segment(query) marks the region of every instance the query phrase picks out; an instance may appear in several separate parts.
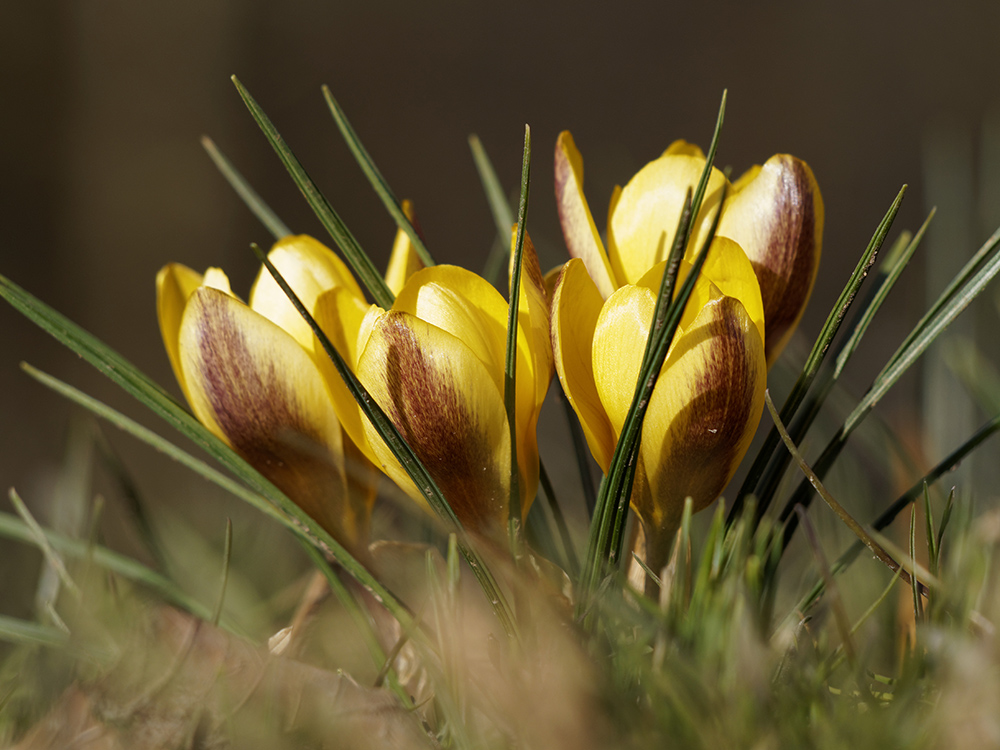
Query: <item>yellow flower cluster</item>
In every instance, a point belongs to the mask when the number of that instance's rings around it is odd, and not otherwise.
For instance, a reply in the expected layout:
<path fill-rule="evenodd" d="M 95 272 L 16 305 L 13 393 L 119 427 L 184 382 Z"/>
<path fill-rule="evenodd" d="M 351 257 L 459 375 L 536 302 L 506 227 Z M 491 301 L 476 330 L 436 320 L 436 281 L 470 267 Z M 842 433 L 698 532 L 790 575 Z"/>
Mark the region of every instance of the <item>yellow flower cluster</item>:
<path fill-rule="evenodd" d="M 484 536 L 498 536 L 508 517 L 511 451 L 516 449 L 522 514 L 526 514 L 538 487 L 537 418 L 554 370 L 578 416 L 595 459 L 606 472 L 634 391 L 658 289 L 687 188 L 697 182 L 706 161 L 699 148 L 678 141 L 612 196 L 605 248 L 583 193 L 583 162 L 568 132 L 560 135 L 555 149 L 555 180 L 560 219 L 570 256 L 548 294 L 531 240 L 525 242 L 518 315 L 515 446 L 504 407 L 504 370 L 508 305 L 500 293 L 481 277 L 456 266 L 423 267 L 404 233 L 398 233 L 385 281 L 396 297 L 390 310 L 369 304 L 349 269 L 327 248 L 308 236 L 289 236 L 276 243 L 269 256 L 357 376 L 423 462 L 466 528 Z M 701 508 L 717 498 L 745 453 L 762 411 L 767 365 L 776 358 L 800 318 L 817 272 L 823 221 L 822 200 L 809 166 L 791 156 L 776 156 L 732 184 L 719 227 L 652 396 L 644 425 L 632 504 L 645 527 L 654 566 L 688 496 Z M 423 506 L 426 502 L 351 396 L 311 330 L 264 268 L 245 303 L 233 295 L 224 272 L 214 268 L 202 274 L 175 263 L 162 269 L 157 279 L 159 324 L 175 375 L 195 415 L 356 554 L 364 555 L 378 468 Z M 716 211 L 725 178 L 714 168 L 680 273 L 683 279 Z"/>

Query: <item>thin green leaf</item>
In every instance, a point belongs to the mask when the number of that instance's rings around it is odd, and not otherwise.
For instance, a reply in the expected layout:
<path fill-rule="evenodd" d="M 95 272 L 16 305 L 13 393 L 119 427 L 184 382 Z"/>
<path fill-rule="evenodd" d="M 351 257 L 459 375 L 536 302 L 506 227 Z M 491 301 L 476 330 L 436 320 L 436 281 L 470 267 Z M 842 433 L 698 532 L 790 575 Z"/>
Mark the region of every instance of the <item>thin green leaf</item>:
<path fill-rule="evenodd" d="M 222 441 L 203 426 L 160 387 L 114 350 L 0 274 L 0 296 L 37 325 L 92 365 L 161 418 L 195 443 L 247 485 L 277 508 L 278 512 L 269 513 L 300 538 L 311 544 L 317 544 L 336 558 L 338 563 L 378 600 L 383 603 L 399 621 L 408 623 L 411 618 L 408 610 L 326 531 L 316 525 L 304 512 Z"/>
<path fill-rule="evenodd" d="M 222 175 L 254 215 L 268 230 L 277 241 L 293 233 L 280 219 L 253 188 L 227 157 L 219 150 L 213 140 L 207 136 L 203 136 L 201 140 L 202 145 Z"/>
<path fill-rule="evenodd" d="M 822 478 L 838 457 L 850 434 L 866 417 L 885 394 L 945 329 L 984 289 L 1000 270 L 1000 253 L 990 254 L 1000 246 L 1000 230 L 998 230 L 958 275 L 964 281 L 960 286 L 954 282 L 944 291 L 929 313 L 925 315 L 884 367 L 859 403 L 849 415 L 840 429 L 827 445 L 813 467 L 817 475 Z M 780 518 L 790 520 L 785 531 L 786 547 L 796 528 L 790 509 L 798 502 L 808 507 L 812 494 L 807 483 L 802 482 L 784 508 Z"/>
<path fill-rule="evenodd" d="M 588 519 L 593 517 L 597 498 L 590 467 L 589 450 L 578 419 L 560 383 L 556 383 L 557 395 L 565 413 L 574 451 L 574 455 L 580 477 Z"/>
<path fill-rule="evenodd" d="M 363 412 L 436 513 L 450 528 L 454 528 L 461 536 L 463 553 L 509 637 L 517 638 L 516 626 L 511 609 L 502 591 L 441 491 L 425 467 L 388 417 L 336 350 L 325 333 L 258 245 L 252 244 L 251 248 L 316 335 L 320 343 Z"/>
<path fill-rule="evenodd" d="M 936 542 L 936 546 L 939 556 L 945 532 L 948 526 L 954 506 L 955 492 L 954 486 L 949 493 L 943 513 L 940 526 L 938 532 Z"/>
<path fill-rule="evenodd" d="M 8 498 L 29 531 L 35 544 L 42 553 L 49 566 L 53 569 L 64 587 L 78 600 L 81 595 L 81 591 L 70 575 L 60 555 L 50 544 L 44 531 L 40 525 L 30 512 L 14 488 L 10 488 Z"/>
<path fill-rule="evenodd" d="M 212 625 L 218 625 L 224 603 L 228 583 L 231 559 L 232 545 L 232 522 L 230 518 L 227 518 L 223 556 L 223 567 L 220 585 L 220 590 L 214 611 L 210 620 Z"/>
<path fill-rule="evenodd" d="M 836 585 L 827 559 L 823 551 L 814 528 L 802 506 L 795 506 L 796 513 L 805 532 L 827 590 L 831 592 L 832 606 L 835 622 L 841 638 L 841 643 L 849 661 L 852 665 L 856 664 L 856 650 L 853 643 L 850 625 L 840 592 Z"/>
<path fill-rule="evenodd" d="M 917 581 L 916 552 L 916 532 L 917 520 L 916 503 L 911 506 L 911 514 L 909 534 L 909 552 L 910 558 L 913 563 L 911 570 L 911 581 Z M 922 618 L 922 606 L 919 588 L 917 585 L 911 585 L 912 597 L 915 621 L 919 622 Z"/>
<path fill-rule="evenodd" d="M 68 635 L 60 629 L 7 616 L 0 615 L 0 639 L 9 643 L 33 646 L 37 645 L 51 647 L 61 648 L 67 645 L 69 641 Z"/>
<path fill-rule="evenodd" d="M 509 236 L 515 220 L 510 204 L 492 164 L 479 138 L 474 134 L 469 136 L 468 141 L 473 157 L 497 230 L 497 239 L 494 243 L 484 267 L 483 277 L 492 284 L 496 284 L 507 257 L 509 249 Z"/>
<path fill-rule="evenodd" d="M 167 578 L 132 559 L 104 547 L 90 544 L 81 540 L 71 539 L 53 531 L 42 529 L 47 543 L 60 554 L 73 559 L 89 559 L 95 564 L 125 579 L 143 585 L 174 604 L 205 620 L 211 615 L 211 610 L 180 590 Z M 36 535 L 22 520 L 10 514 L 0 512 L 0 537 L 30 544 L 36 544 Z"/>
<path fill-rule="evenodd" d="M 949 454 L 932 469 L 919 479 L 872 522 L 871 527 L 876 531 L 882 531 L 894 521 L 898 514 L 916 500 L 922 492 L 925 485 L 932 485 L 944 475 L 952 470 L 968 455 L 988 438 L 1000 430 L 1000 414 L 985 424 L 957 448 Z M 864 549 L 864 545 L 859 540 L 841 554 L 832 567 L 832 571 L 836 575 L 845 570 L 853 563 Z M 819 581 L 812 586 L 793 611 L 800 613 L 808 610 L 822 595 L 824 588 L 823 582 Z M 938 533 L 937 546 L 940 551 L 943 532 L 950 518 L 954 493 L 952 492 L 946 505 Z"/>
<path fill-rule="evenodd" d="M 829 367 L 829 357 L 812 386 L 811 395 L 805 402 L 805 406 L 797 411 L 796 418 L 789 428 L 789 432 L 796 444 L 802 441 L 842 373 L 847 362 L 856 350 L 864 334 L 899 277 L 924 235 L 934 212 L 932 211 L 914 238 L 904 231 L 890 250 L 889 255 L 880 268 L 874 284 L 869 290 L 868 297 L 855 314 L 849 329 L 852 333 L 834 346 L 834 365 Z M 772 499 L 792 457 L 786 451 L 772 456 L 766 470 L 757 485 L 755 495 Z"/>
<path fill-rule="evenodd" d="M 820 479 L 804 460 L 788 433 L 771 399 L 769 391 L 765 391 L 765 403 L 786 447 L 805 476 L 828 505 L 841 520 L 875 556 L 894 572 L 902 568 L 889 554 L 847 511 L 825 488 Z M 904 571 L 899 574 L 908 584 L 911 580 L 909 574 Z M 796 506 L 805 511 L 804 506 Z"/>
<path fill-rule="evenodd" d="M 416 253 L 425 266 L 429 267 L 435 264 L 421 237 L 412 223 L 405 214 L 400 203 L 363 145 L 339 104 L 333 96 L 328 86 L 322 85 L 322 93 L 340 132 L 360 167 L 399 228 L 407 234 Z"/>
<path fill-rule="evenodd" d="M 516 374 L 518 315 L 521 286 L 521 277 L 530 184 L 531 139 L 529 126 L 525 125 L 524 144 L 517 229 L 515 240 L 513 265 L 510 283 L 504 377 L 504 404 L 509 428 L 510 452 L 510 490 L 508 510 L 508 521 L 511 550 L 516 560 L 519 555 L 519 539 L 523 513 L 520 494 L 520 482 L 516 447 L 518 442 L 516 411 Z"/>
<path fill-rule="evenodd" d="M 907 187 L 905 184 L 901 189 L 877 228 L 847 283 L 830 312 L 796 381 L 781 409 L 781 419 L 784 424 L 791 421 L 818 373 L 831 343 L 875 259 L 880 248 L 899 209 Z M 767 465 L 778 446 L 781 437 L 776 429 L 772 429 L 756 456 L 740 489 L 729 515 L 728 522 L 730 526 L 740 515 L 749 494 L 757 494 L 758 502 L 757 513 L 759 519 L 773 500 L 773 493 L 755 493 Z"/>
<path fill-rule="evenodd" d="M 705 167 L 700 177 L 698 185 L 694 192 L 691 205 L 691 217 L 697 217 L 700 211 L 707 186 L 711 176 L 711 172 L 720 139 L 724 119 L 728 90 L 724 89 L 722 96 L 715 126 L 706 159 Z M 686 246 L 693 228 L 690 222 L 686 225 L 684 246 Z"/>
<path fill-rule="evenodd" d="M 540 483 L 561 539 L 565 557 L 565 569 L 572 580 L 576 580 L 580 570 L 580 563 L 574 547 L 572 537 L 559 503 L 557 499 L 553 485 L 542 461 L 540 459 L 539 468 Z"/>
<path fill-rule="evenodd" d="M 292 152 L 267 116 L 237 77 L 233 75 L 232 80 L 255 120 L 317 217 L 334 240 L 357 275 L 376 303 L 387 310 L 392 306 L 394 296 L 383 278 L 347 227 Z"/>
<path fill-rule="evenodd" d="M 923 493 L 925 521 L 925 535 L 928 551 L 928 557 L 930 570 L 934 575 L 938 575 L 939 571 L 938 564 L 938 552 L 936 539 L 934 531 L 934 525 L 933 516 L 930 498 L 929 488 L 925 482 L 923 489 Z"/>

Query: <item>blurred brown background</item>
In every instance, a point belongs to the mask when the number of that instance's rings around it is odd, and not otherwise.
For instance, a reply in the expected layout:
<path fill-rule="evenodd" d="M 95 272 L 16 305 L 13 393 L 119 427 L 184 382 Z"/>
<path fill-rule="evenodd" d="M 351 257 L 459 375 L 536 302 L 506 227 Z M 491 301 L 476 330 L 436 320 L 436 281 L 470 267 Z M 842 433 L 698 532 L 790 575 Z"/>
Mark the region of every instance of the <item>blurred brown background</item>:
<path fill-rule="evenodd" d="M 911 187 L 895 229 L 917 229 L 931 201 L 944 210 L 929 246 L 948 267 L 963 262 L 998 221 L 993 173 L 981 166 L 999 148 L 990 135 L 997 96 L 1000 2 L 863 2 L 713 2 L 540 3 L 236 1 L 4 0 L 0 5 L 0 161 L 2 165 L 0 271 L 104 339 L 155 378 L 175 388 L 156 325 L 153 276 L 167 261 L 223 266 L 244 296 L 257 269 L 247 244 L 270 239 L 225 184 L 199 146 L 200 135 L 210 134 L 292 229 L 324 235 L 246 111 L 228 78 L 235 72 L 261 103 L 365 248 L 383 264 L 395 228 L 341 141 L 319 93 L 328 83 L 398 196 L 412 198 L 435 258 L 480 268 L 495 232 L 466 143 L 469 133 L 478 133 L 509 190 L 517 188 L 523 125 L 531 124 L 535 149 L 529 227 L 547 268 L 564 259 L 551 186 L 551 148 L 560 129 L 571 129 L 586 159 L 587 191 L 600 226 L 611 191 L 678 136 L 707 145 L 723 87 L 729 89 L 729 106 L 718 161 L 739 172 L 781 150 L 808 160 L 823 190 L 827 215 L 823 266 L 803 332 L 811 340 L 885 210 L 904 181 Z M 0 305 L 0 490 L 16 485 L 30 503 L 40 504 L 62 455 L 70 407 L 18 371 L 25 359 L 159 428 L 135 403 L 5 305 Z M 924 264 L 909 269 L 887 315 L 869 335 L 865 350 L 884 359 L 924 308 Z M 151 498 L 204 487 L 133 441 L 111 436 Z M 882 409 L 887 418 L 913 427 L 920 380 L 914 373 Z M 28 586 L 12 552 L 0 560 L 0 611 L 24 611 L 2 592 Z M 852 367 L 848 385 L 860 394 L 879 366 Z"/>

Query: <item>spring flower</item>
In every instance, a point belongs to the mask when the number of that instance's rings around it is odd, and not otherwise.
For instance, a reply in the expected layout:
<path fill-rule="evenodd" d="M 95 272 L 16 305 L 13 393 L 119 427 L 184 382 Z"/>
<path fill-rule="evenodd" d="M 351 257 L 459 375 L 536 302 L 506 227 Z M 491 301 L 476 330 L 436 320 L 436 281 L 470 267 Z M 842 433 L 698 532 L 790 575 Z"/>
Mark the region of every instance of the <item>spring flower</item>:
<path fill-rule="evenodd" d="M 227 277 L 220 269 L 210 269 L 203 275 L 177 263 L 164 267 L 157 276 L 158 315 L 162 336 L 177 380 L 196 417 L 301 507 L 310 516 L 355 554 L 362 553 L 368 541 L 368 529 L 376 476 L 370 464 L 342 430 L 331 391 L 341 382 L 330 379 L 325 354 L 315 345 L 313 333 L 264 268 L 260 272 L 246 305 L 232 294 Z M 268 256 L 308 307 L 312 307 L 324 291 L 341 287 L 360 297 L 361 291 L 345 265 L 327 248 L 308 236 L 289 236 L 276 243 Z"/>
<path fill-rule="evenodd" d="M 816 277 L 821 251 L 824 209 L 819 188 L 807 163 L 789 155 L 774 155 L 762 166 L 754 166 L 731 185 L 717 235 L 735 240 L 749 258 L 761 288 L 766 329 L 765 341 L 768 365 L 775 362 L 802 315 Z M 563 231 L 572 256 L 582 258 L 605 300 L 620 284 L 634 284 L 670 250 L 687 188 L 696 186 L 705 165 L 705 156 L 698 147 L 683 141 L 674 142 L 662 156 L 641 169 L 623 189 L 616 189 L 612 197 L 607 230 L 608 246 L 606 254 L 582 193 L 583 165 L 570 133 L 560 134 L 556 150 L 556 191 Z M 692 245 L 699 248 L 708 230 L 725 181 L 723 174 L 713 167 L 699 215 L 695 218 Z"/>
<path fill-rule="evenodd" d="M 748 448 L 762 412 L 766 378 L 765 333 L 766 311 L 754 267 L 737 241 L 717 235 L 696 283 L 652 394 L 643 425 L 637 469 L 630 501 L 646 531 L 647 563 L 656 571 L 662 566 L 687 497 L 691 497 L 697 511 L 714 501 L 725 487 Z M 688 184 L 696 184 L 701 172 L 697 156 L 667 155 L 676 182 L 665 183 L 645 169 L 612 199 L 609 239 L 610 254 L 606 253 L 582 190 L 582 161 L 568 133 L 561 134 L 556 148 L 556 188 L 563 231 L 573 259 L 564 266 L 553 293 L 551 327 L 556 369 L 563 387 L 582 424 L 592 454 L 606 473 L 633 397 L 666 260 Z M 702 236 L 708 232 L 704 220 L 718 203 L 722 174 L 712 173 L 706 203 L 695 224 Z M 679 269 L 678 288 L 688 273 L 703 236 L 694 238 Z M 672 204 L 677 193 L 676 210 L 668 215 L 653 214 Z"/>
<path fill-rule="evenodd" d="M 417 271 L 405 282 L 390 310 L 367 304 L 345 287 L 333 288 L 319 299 L 316 317 L 326 331 L 358 332 L 332 339 L 345 359 L 429 471 L 463 525 L 477 533 L 491 537 L 503 529 L 507 519 L 510 487 L 510 434 L 504 404 L 504 370 L 508 306 L 502 296 L 483 278 L 458 266 L 440 265 Z M 538 485 L 538 452 L 535 430 L 540 409 L 552 374 L 552 355 L 549 340 L 549 310 L 536 254 L 526 238 L 519 303 L 516 384 L 516 444 L 522 514 L 526 514 Z M 340 393 L 337 403 L 346 430 L 369 459 L 426 509 L 428 503 L 348 394 Z"/>

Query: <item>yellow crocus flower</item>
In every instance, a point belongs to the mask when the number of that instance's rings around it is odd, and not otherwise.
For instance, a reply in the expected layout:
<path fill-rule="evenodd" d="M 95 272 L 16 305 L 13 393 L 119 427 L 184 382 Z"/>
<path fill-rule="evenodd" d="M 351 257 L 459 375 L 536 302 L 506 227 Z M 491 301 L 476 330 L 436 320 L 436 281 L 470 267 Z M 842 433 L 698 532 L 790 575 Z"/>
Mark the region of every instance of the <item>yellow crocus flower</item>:
<path fill-rule="evenodd" d="M 333 341 L 357 375 L 429 471 L 463 525 L 479 535 L 496 536 L 507 522 L 510 485 L 510 434 L 504 404 L 504 371 L 508 309 L 505 299 L 485 280 L 472 272 L 451 265 L 439 265 L 414 272 L 399 291 L 390 311 L 364 302 L 340 287 L 323 294 L 317 305 L 317 319 L 326 331 L 338 331 Z M 516 441 L 522 514 L 526 515 L 538 485 L 537 419 L 552 373 L 548 304 L 536 253 L 526 238 L 519 303 L 516 385 Z M 368 457 L 425 509 L 428 503 L 345 390 L 335 393 L 345 429 Z"/>
<path fill-rule="evenodd" d="M 331 380 L 325 353 L 316 345 L 312 331 L 263 267 L 246 304 L 233 295 L 224 272 L 213 268 L 202 275 L 180 264 L 170 264 L 160 271 L 156 281 L 159 324 L 168 355 L 179 384 L 196 417 L 278 487 L 353 553 L 363 555 L 368 542 L 369 523 L 377 476 L 371 464 L 343 432 L 331 390 L 342 385 L 335 371 Z M 360 297 L 361 291 L 347 267 L 327 248 L 310 236 L 289 236 L 276 243 L 268 256 L 310 310 L 323 293 L 335 287 Z"/>
<path fill-rule="evenodd" d="M 754 166 L 730 186 L 717 234 L 736 241 L 750 260 L 761 288 L 766 329 L 766 353 L 769 366 L 778 357 L 801 317 L 815 281 L 821 253 L 824 208 L 821 194 L 809 165 L 793 156 L 781 154 L 772 157 L 762 166 Z M 565 238 L 571 255 L 583 259 L 605 300 L 621 284 L 634 284 L 669 252 L 687 189 L 696 186 L 706 163 L 700 147 L 677 140 L 658 158 L 641 169 L 623 189 L 616 188 L 612 196 L 607 229 L 608 247 L 606 253 L 582 192 L 583 162 L 570 134 L 564 131 L 558 138 L 555 160 L 557 200 Z M 692 247 L 699 247 L 708 230 L 726 178 L 713 167 L 699 215 L 695 217 Z"/>
<path fill-rule="evenodd" d="M 564 235 L 573 259 L 564 266 L 554 289 L 551 323 L 556 372 L 581 422 L 592 454 L 606 473 L 634 393 L 661 280 L 687 188 L 696 185 L 705 162 L 685 144 L 676 144 L 613 197 L 608 232 L 610 253 L 606 252 L 583 193 L 582 160 L 568 132 L 560 135 L 556 150 L 556 192 Z M 662 567 L 687 496 L 692 498 L 696 511 L 712 503 L 725 487 L 748 448 L 762 413 L 767 367 L 765 344 L 766 309 L 753 263 L 738 243 L 719 231 L 687 305 L 648 405 L 631 503 L 646 532 L 647 562 L 655 571 Z M 679 270 L 678 289 L 707 231 L 708 222 L 717 206 L 724 176 L 713 170 L 691 244 Z"/>

